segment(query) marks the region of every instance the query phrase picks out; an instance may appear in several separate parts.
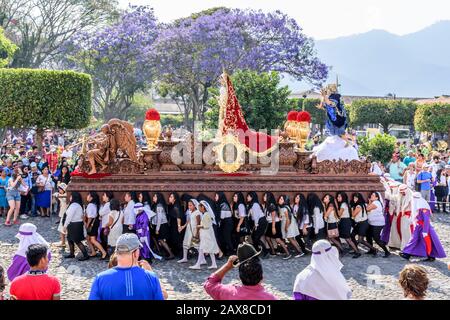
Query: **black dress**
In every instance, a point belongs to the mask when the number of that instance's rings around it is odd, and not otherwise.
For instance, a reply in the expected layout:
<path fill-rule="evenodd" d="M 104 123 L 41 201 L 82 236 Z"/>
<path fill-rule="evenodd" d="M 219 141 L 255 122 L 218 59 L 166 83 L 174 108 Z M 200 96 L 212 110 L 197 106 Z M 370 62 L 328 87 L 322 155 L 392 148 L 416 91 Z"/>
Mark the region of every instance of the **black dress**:
<path fill-rule="evenodd" d="M 90 224 L 87 229 L 87 235 L 91 237 L 97 237 L 98 235 L 98 231 L 100 223 L 98 216 L 97 217 L 92 220 L 91 220 Z"/>
<path fill-rule="evenodd" d="M 168 205 L 168 213 L 169 233 L 170 233 L 168 241 L 169 242 L 169 246 L 173 249 L 174 253 L 178 253 L 182 251 L 182 244 L 184 237 L 184 229 L 182 233 L 178 233 L 178 219 L 184 220 L 183 219 L 180 208 L 175 205 Z M 183 225 L 183 220 L 182 223 Z"/>
<path fill-rule="evenodd" d="M 82 222 L 71 222 L 67 227 L 67 240 L 75 243 L 79 243 L 85 239 L 84 234 L 84 223 Z"/>

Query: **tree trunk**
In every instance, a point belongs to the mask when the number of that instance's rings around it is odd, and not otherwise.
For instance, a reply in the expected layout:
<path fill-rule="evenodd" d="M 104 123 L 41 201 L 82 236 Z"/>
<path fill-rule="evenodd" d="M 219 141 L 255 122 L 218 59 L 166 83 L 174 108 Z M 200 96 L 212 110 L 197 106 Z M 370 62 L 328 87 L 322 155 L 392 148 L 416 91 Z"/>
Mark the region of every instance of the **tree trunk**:
<path fill-rule="evenodd" d="M 6 134 L 8 130 L 8 128 L 4 127 L 6 128 L 0 128 L 0 144 L 4 144 L 3 143 L 5 139 Z"/>
<path fill-rule="evenodd" d="M 384 134 L 389 134 L 389 132 L 390 124 L 386 123 L 382 123 L 380 124 L 382 128 Z"/>
<path fill-rule="evenodd" d="M 36 144 L 40 153 L 42 152 L 43 142 L 42 144 L 43 140 L 44 129 L 40 128 L 37 128 L 36 131 Z"/>

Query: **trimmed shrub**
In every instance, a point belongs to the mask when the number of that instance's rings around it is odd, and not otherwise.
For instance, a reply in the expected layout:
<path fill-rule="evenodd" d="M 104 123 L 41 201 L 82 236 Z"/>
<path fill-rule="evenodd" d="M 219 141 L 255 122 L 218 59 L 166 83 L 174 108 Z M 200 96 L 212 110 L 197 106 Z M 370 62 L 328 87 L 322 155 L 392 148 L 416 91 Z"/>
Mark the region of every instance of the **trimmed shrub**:
<path fill-rule="evenodd" d="M 49 128 L 79 129 L 89 125 L 92 113 L 92 81 L 90 75 L 69 71 L 58 71 L 31 69 L 0 69 L 0 86 L 1 90 L 0 101 L 0 127 L 25 128 L 36 128 L 40 131 Z"/>

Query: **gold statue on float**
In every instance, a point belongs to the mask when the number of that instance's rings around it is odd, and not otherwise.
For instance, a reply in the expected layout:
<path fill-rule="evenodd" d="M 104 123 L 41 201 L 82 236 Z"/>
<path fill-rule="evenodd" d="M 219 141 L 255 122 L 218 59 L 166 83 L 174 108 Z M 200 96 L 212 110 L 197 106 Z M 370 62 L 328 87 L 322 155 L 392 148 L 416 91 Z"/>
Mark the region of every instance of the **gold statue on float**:
<path fill-rule="evenodd" d="M 99 172 L 106 172 L 109 166 L 118 156 L 122 158 L 127 157 L 132 161 L 137 162 L 137 156 L 136 139 L 134 135 L 134 129 L 132 125 L 125 121 L 117 119 L 112 119 L 101 127 L 101 132 L 87 139 L 83 139 L 82 155 L 85 155 L 89 163 L 90 168 L 89 175 Z M 94 145 L 88 149 L 86 145 Z"/>
<path fill-rule="evenodd" d="M 160 115 L 156 109 L 149 109 L 146 113 L 146 119 L 143 125 L 143 132 L 146 138 L 148 150 L 152 150 L 156 149 L 160 135 L 162 130 L 160 120 Z"/>

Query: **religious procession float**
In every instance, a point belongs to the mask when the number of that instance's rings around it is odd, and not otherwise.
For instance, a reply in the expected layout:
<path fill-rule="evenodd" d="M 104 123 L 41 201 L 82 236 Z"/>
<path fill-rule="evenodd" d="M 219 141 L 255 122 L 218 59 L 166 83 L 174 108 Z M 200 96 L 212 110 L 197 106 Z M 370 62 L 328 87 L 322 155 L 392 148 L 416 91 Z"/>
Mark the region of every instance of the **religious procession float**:
<path fill-rule="evenodd" d="M 305 111 L 289 111 L 283 131 L 270 135 L 252 130 L 246 122 L 229 76 L 225 72 L 221 78 L 222 87 L 219 102 L 220 107 L 218 129 L 214 139 L 207 141 L 199 139 L 191 133 L 182 139 L 172 139 L 170 130 L 162 139 L 159 113 L 153 109 L 148 110 L 143 128 L 147 143 L 147 148 L 138 148 L 132 125 L 125 121 L 114 119 L 102 126 L 100 133 L 93 137 L 84 139 L 81 154 L 82 164 L 80 170 L 73 174 L 68 190 L 85 193 L 89 191 L 112 191 L 119 194 L 129 191 L 161 192 L 166 196 L 171 192 L 188 193 L 193 196 L 201 194 L 212 197 L 215 192 L 223 191 L 229 196 L 236 191 L 247 192 L 254 191 L 261 195 L 266 191 L 272 191 L 276 195 L 314 192 L 319 195 L 341 191 L 349 193 L 360 192 L 366 195 L 372 191 L 384 191 L 379 176 L 369 175 L 370 163 L 360 160 L 357 151 L 344 135 L 348 122 L 346 112 L 336 85 L 329 85 L 322 89 L 322 102 L 318 107 L 323 108 L 327 115 L 327 128 L 328 136 L 323 143 L 311 151 L 305 151 L 305 144 L 310 131 L 311 116 Z"/>

